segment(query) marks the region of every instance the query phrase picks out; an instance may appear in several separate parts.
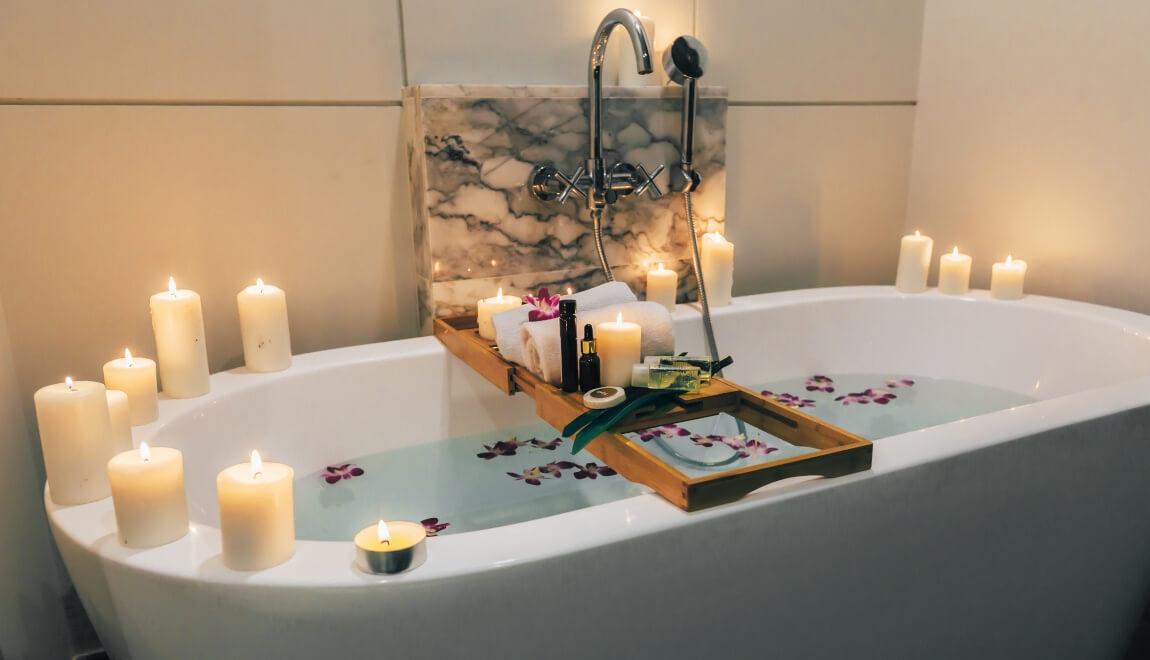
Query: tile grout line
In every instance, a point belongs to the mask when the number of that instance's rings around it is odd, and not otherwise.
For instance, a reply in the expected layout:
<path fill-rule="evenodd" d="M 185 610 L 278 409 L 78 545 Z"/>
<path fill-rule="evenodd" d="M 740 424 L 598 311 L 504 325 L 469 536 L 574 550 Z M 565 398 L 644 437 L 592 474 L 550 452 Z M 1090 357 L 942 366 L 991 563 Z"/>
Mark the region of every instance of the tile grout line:
<path fill-rule="evenodd" d="M 398 18 L 399 40 L 399 51 L 402 83 L 404 87 L 409 86 L 409 77 L 406 47 L 406 34 L 405 19 L 403 5 L 403 0 L 396 0 Z"/>
<path fill-rule="evenodd" d="M 917 100 L 887 100 L 831 101 L 748 101 L 728 100 L 728 107 L 856 107 L 913 107 L 917 105 Z"/>
<path fill-rule="evenodd" d="M 0 99 L 0 106 L 119 106 L 132 107 L 136 106 L 153 107 L 400 107 L 403 103 L 399 100 L 350 100 L 346 101 L 330 100 L 311 101 L 305 100 L 225 100 L 219 99 L 211 100 L 143 99 L 62 99 L 17 98 L 13 99 Z"/>

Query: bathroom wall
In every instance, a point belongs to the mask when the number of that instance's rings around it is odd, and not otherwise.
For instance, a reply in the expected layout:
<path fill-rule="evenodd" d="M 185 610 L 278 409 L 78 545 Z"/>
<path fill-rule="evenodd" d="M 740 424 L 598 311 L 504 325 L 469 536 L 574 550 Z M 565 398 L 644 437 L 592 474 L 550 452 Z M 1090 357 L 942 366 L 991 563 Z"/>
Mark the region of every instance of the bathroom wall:
<path fill-rule="evenodd" d="M 1142 0 L 1110 0 L 1102 4 L 1069 0 L 967 0 L 956 2 L 931 0 L 927 3 L 907 228 L 922 227 L 945 249 L 956 243 L 975 258 L 975 284 L 987 285 L 991 263 L 1011 253 L 1030 262 L 1026 286 L 1032 291 L 1149 312 L 1150 290 L 1146 285 L 1146 255 L 1150 240 L 1150 128 L 1145 107 L 1150 99 L 1150 5 Z"/>
<path fill-rule="evenodd" d="M 583 84 L 590 32 L 618 0 L 575 2 L 527 0 L 169 0 L 109 0 L 87 3 L 6 0 L 0 4 L 0 296 L 6 310 L 16 384 L 1 389 L 10 405 L 15 387 L 27 413 L 32 390 L 67 374 L 90 379 L 125 346 L 152 355 L 146 296 L 163 288 L 169 274 L 203 294 L 212 369 L 237 365 L 241 351 L 233 294 L 259 275 L 289 291 L 294 348 L 305 351 L 412 335 L 417 325 L 413 254 L 400 126 L 402 85 L 426 82 Z M 737 245 L 737 290 L 744 293 L 800 287 L 889 281 L 904 217 L 923 0 L 646 0 L 635 7 L 657 19 L 657 46 L 679 33 L 696 32 L 714 55 L 704 83 L 729 85 L 727 233 Z M 0 515 L 32 533 L 43 523 L 38 503 L 6 497 Z M 37 490 L 43 477 L 24 460 L 4 463 L 10 489 Z M 5 428 L 4 455 L 37 456 L 36 440 Z M 3 656 L 22 657 L 21 648 L 45 649 L 50 636 L 30 629 L 28 647 L 11 646 L 5 629 Z M 35 552 L 44 575 L 55 560 Z M 8 601 L 0 601 L 0 620 L 11 621 Z"/>

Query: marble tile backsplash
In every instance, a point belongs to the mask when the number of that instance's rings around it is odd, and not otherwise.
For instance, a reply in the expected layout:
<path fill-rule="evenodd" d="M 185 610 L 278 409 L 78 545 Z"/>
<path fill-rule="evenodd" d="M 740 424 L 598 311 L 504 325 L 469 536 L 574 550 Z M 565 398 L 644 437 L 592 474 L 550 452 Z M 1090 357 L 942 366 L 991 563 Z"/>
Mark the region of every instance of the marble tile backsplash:
<path fill-rule="evenodd" d="M 431 318 L 473 312 L 476 299 L 492 296 L 499 287 L 519 295 L 545 286 L 557 291 L 588 288 L 604 281 L 595 251 L 589 215 L 584 203 L 573 198 L 564 204 L 538 202 L 526 189 L 527 178 L 536 163 L 550 161 L 568 174 L 585 161 L 588 147 L 586 88 L 573 86 L 485 86 L 425 85 L 405 89 L 404 101 L 421 317 L 425 329 Z M 625 198 L 611 208 L 605 224 L 605 246 L 614 276 L 643 293 L 646 268 L 659 261 L 680 272 L 680 301 L 693 290 L 687 225 L 681 195 L 670 192 L 656 201 L 649 197 Z M 658 162 L 669 167 L 657 180 L 664 191 L 669 190 L 669 172 L 679 156 L 681 91 L 678 87 L 608 88 L 604 105 L 604 144 L 608 162 L 623 160 L 653 169 Z M 727 103 L 725 89 L 703 89 L 699 102 L 695 162 L 705 181 L 693 200 L 701 228 L 721 231 L 725 218 L 725 146 Z"/>

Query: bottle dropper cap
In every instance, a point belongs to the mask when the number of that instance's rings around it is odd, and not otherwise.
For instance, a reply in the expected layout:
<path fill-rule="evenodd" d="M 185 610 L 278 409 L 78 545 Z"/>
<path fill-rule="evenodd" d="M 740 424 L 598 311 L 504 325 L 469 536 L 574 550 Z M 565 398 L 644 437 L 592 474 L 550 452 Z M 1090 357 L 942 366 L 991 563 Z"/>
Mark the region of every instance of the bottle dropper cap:
<path fill-rule="evenodd" d="M 594 336 L 593 326 L 590 324 L 585 324 L 584 329 L 584 335 L 581 344 L 581 354 L 586 355 L 595 354 L 597 350 L 597 342 Z"/>

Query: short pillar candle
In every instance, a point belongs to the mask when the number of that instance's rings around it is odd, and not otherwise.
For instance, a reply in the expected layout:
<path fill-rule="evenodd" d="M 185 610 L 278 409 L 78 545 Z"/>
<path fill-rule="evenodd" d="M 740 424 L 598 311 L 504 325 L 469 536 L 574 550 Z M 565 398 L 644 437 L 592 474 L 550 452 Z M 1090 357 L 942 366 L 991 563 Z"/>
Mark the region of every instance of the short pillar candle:
<path fill-rule="evenodd" d="M 646 284 L 646 300 L 659 303 L 666 307 L 671 312 L 675 310 L 678 284 L 678 274 L 673 270 L 666 269 L 663 263 L 659 263 L 656 268 L 647 271 Z"/>
<path fill-rule="evenodd" d="M 505 295 L 500 287 L 496 296 L 491 298 L 477 300 L 477 317 L 478 331 L 481 338 L 491 340 L 496 339 L 493 319 L 493 315 L 509 310 L 517 308 L 522 305 L 522 299 L 516 296 Z"/>
<path fill-rule="evenodd" d="M 262 279 L 257 278 L 256 284 L 245 288 L 237 294 L 237 303 L 240 322 L 245 365 L 249 370 L 259 372 L 271 372 L 284 370 L 290 366 L 292 357 L 288 316 L 285 291 L 277 287 L 265 284 Z"/>
<path fill-rule="evenodd" d="M 107 469 L 120 542 L 127 547 L 148 548 L 166 544 L 183 537 L 188 531 L 188 521 L 182 455 L 178 449 L 163 447 L 151 448 L 143 441 L 138 449 L 128 450 L 114 456 L 107 464 Z"/>
<path fill-rule="evenodd" d="M 78 381 L 67 378 L 64 383 L 45 386 L 35 393 L 34 401 L 50 496 L 53 502 L 62 505 L 82 504 L 105 498 L 110 494 L 106 468 L 107 461 L 115 454 L 106 389 L 102 383 Z"/>
<path fill-rule="evenodd" d="M 229 569 L 250 571 L 272 567 L 287 561 L 294 553 L 293 469 L 289 466 L 275 463 L 263 463 L 258 452 L 253 450 L 250 461 L 227 468 L 218 474 L 217 482 L 223 562 Z"/>
<path fill-rule="evenodd" d="M 624 321 L 620 312 L 615 321 L 599 323 L 595 329 L 595 334 L 600 361 L 601 385 L 626 387 L 631 385 L 631 374 L 633 365 L 641 361 L 641 328 L 638 324 Z"/>
<path fill-rule="evenodd" d="M 209 391 L 210 383 L 201 300 L 195 291 L 177 289 L 174 278 L 169 278 L 168 290 L 153 295 L 150 300 L 150 310 L 157 351 L 160 383 L 165 394 L 174 398 L 191 398 L 205 394 Z"/>
<path fill-rule="evenodd" d="M 970 256 L 959 252 L 956 246 L 952 252 L 941 256 L 939 262 L 939 271 L 938 288 L 941 293 L 952 295 L 960 295 L 968 292 L 971 272 L 972 260 Z"/>
<path fill-rule="evenodd" d="M 994 263 L 992 270 L 991 294 L 994 299 L 1011 300 L 1022 298 L 1024 290 L 1024 282 L 1027 270 L 1027 263 L 1022 260 L 1014 260 L 1009 254 L 1005 262 Z"/>
<path fill-rule="evenodd" d="M 133 448 L 130 414 L 130 407 L 127 395 L 122 391 L 107 389 L 106 396 L 110 419 L 114 452 L 121 452 Z"/>
<path fill-rule="evenodd" d="M 905 293 L 921 293 L 927 289 L 927 283 L 933 246 L 933 240 L 917 231 L 912 235 L 907 235 L 902 238 L 895 286 L 898 291 Z"/>
<path fill-rule="evenodd" d="M 125 357 L 106 362 L 103 367 L 104 381 L 107 389 L 122 391 L 127 396 L 131 422 L 132 426 L 138 426 L 158 420 L 157 374 L 155 361 L 146 358 L 133 356 L 129 350 L 125 348 Z"/>

